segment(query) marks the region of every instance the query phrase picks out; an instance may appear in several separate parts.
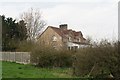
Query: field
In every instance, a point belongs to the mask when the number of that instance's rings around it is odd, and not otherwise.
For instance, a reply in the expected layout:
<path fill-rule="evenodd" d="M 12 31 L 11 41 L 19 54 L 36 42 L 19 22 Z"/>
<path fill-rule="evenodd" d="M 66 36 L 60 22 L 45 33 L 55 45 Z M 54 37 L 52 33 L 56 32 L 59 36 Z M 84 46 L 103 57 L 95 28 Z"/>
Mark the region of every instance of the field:
<path fill-rule="evenodd" d="M 5 78 L 74 78 L 74 76 L 72 76 L 72 69 L 68 68 L 53 68 L 55 69 L 51 68 L 40 68 L 33 66 L 29 64 L 30 65 L 26 64 L 28 65 L 14 63 L 12 62 L 2 62 L 2 69 L 3 73 L 2 71 L 2 77 Z"/>

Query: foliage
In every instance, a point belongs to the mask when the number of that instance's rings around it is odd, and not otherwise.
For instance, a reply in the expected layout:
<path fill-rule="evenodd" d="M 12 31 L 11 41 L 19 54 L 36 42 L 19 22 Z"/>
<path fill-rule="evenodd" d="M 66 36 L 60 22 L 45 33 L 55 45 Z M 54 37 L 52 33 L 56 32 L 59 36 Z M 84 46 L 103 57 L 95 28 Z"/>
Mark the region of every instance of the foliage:
<path fill-rule="evenodd" d="M 32 41 L 26 40 L 22 40 L 24 41 L 19 41 L 19 44 L 16 50 L 16 51 L 21 52 L 31 52 L 31 51 L 35 46 L 34 42 Z"/>
<path fill-rule="evenodd" d="M 78 51 L 77 52 L 75 56 L 76 56 L 76 60 L 74 60 L 75 68 L 75 75 L 80 76 L 85 76 L 87 75 L 93 77 L 98 77 L 100 75 L 101 78 L 106 77 L 110 77 L 114 76 L 112 77 L 118 78 L 120 77 L 119 75 L 120 71 L 119 66 L 120 68 L 120 62 L 119 64 L 120 59 L 119 56 L 120 58 L 120 53 L 118 51 L 118 44 L 119 42 L 114 43 L 110 43 L 106 41 L 101 41 L 101 43 L 100 44 L 96 44 L 96 46 L 89 47 L 85 48 L 83 48 Z M 110 76 L 111 73 L 112 76 Z"/>
<path fill-rule="evenodd" d="M 5 18 L 4 14 L 2 17 L 2 50 L 5 51 L 15 51 L 19 42 L 19 41 L 24 40 L 25 40 L 27 36 L 26 31 L 26 27 L 24 21 L 21 21 L 16 23 L 16 20 L 13 20 L 13 18 Z"/>
<path fill-rule="evenodd" d="M 31 59 L 32 63 L 34 63 L 37 65 L 35 66 L 44 67 L 66 67 L 71 66 L 72 62 L 72 58 L 71 60 L 72 56 L 70 52 L 69 54 L 69 52 L 65 50 L 61 51 L 58 51 L 48 46 L 39 46 L 35 47 L 32 51 L 31 55 Z"/>
<path fill-rule="evenodd" d="M 26 23 L 22 20 L 21 20 L 17 23 L 18 27 L 19 35 L 20 41 L 26 40 L 28 36 L 27 32 Z"/>

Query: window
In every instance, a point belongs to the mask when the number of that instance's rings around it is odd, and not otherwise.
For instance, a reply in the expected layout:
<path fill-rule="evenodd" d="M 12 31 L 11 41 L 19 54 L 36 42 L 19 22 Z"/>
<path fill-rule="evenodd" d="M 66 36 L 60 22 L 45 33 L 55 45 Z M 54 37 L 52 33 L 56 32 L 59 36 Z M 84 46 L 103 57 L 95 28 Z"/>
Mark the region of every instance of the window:
<path fill-rule="evenodd" d="M 81 42 L 81 38 L 79 38 L 79 42 Z"/>
<path fill-rule="evenodd" d="M 71 41 L 71 37 L 69 37 L 68 40 Z"/>
<path fill-rule="evenodd" d="M 52 37 L 52 41 L 57 41 L 57 37 L 55 35 Z"/>

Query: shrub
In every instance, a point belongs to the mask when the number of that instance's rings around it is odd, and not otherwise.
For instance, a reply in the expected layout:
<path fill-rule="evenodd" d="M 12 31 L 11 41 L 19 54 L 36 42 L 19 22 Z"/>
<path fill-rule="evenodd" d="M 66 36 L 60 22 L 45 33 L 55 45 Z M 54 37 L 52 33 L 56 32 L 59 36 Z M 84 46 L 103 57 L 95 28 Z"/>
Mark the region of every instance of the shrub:
<path fill-rule="evenodd" d="M 31 59 L 32 63 L 35 63 L 37 66 L 44 67 L 49 65 L 50 67 L 51 65 L 53 62 L 52 63 L 53 59 L 52 61 L 53 56 L 55 53 L 54 49 L 53 51 L 52 48 L 45 47 L 41 46 L 36 46 L 33 50 L 32 48 Z"/>
<path fill-rule="evenodd" d="M 87 75 L 92 77 L 96 77 L 100 75 L 102 77 L 108 77 L 110 73 L 111 74 L 113 75 L 113 76 L 118 78 L 119 77 L 120 77 L 119 75 L 120 71 L 119 66 L 120 68 L 120 62 L 119 64 L 120 59 L 119 56 L 120 58 L 120 53 L 118 51 L 118 44 L 117 42 L 113 44 L 112 42 L 112 44 L 108 42 L 102 41 L 104 42 L 99 43 L 101 44 L 95 44 L 97 45 L 93 47 L 92 45 L 92 47 L 82 48 L 80 50 L 79 49 L 75 55 L 76 59 L 74 59 L 74 63 L 75 67 L 74 74 L 78 76 L 85 76 Z"/>
<path fill-rule="evenodd" d="M 35 47 L 35 43 L 34 42 L 25 40 L 26 41 L 20 41 L 17 49 L 15 50 L 17 51 L 21 52 L 19 51 L 26 52 L 31 52 L 31 50 Z"/>
<path fill-rule="evenodd" d="M 57 51 L 56 55 L 55 53 L 56 58 L 54 63 L 55 65 L 53 66 L 60 67 L 71 67 L 72 65 L 72 53 L 70 51 L 66 50 L 59 50 L 61 51 Z"/>
<path fill-rule="evenodd" d="M 67 52 L 69 51 L 63 50 L 61 51 L 60 49 L 59 51 L 52 48 L 48 46 L 41 46 L 39 45 L 35 47 L 32 51 L 31 55 L 31 59 L 32 63 L 36 64 L 36 66 L 43 67 L 67 67 L 71 66 L 72 63 L 71 58 L 71 53 Z"/>

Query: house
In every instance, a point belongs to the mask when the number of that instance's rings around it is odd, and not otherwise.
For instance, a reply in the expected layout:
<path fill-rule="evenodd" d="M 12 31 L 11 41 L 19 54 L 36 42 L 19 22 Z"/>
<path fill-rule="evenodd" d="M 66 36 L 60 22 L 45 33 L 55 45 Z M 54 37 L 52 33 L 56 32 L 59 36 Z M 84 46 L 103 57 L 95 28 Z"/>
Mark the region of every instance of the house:
<path fill-rule="evenodd" d="M 83 36 L 82 32 L 80 31 L 77 32 L 71 29 L 68 29 L 68 25 L 66 24 L 63 24 L 59 25 L 59 28 L 51 26 L 48 26 L 44 32 L 39 36 L 38 41 L 40 43 L 45 45 L 49 45 L 55 48 L 56 49 L 65 48 L 70 49 L 74 49 L 87 46 L 86 40 Z"/>

